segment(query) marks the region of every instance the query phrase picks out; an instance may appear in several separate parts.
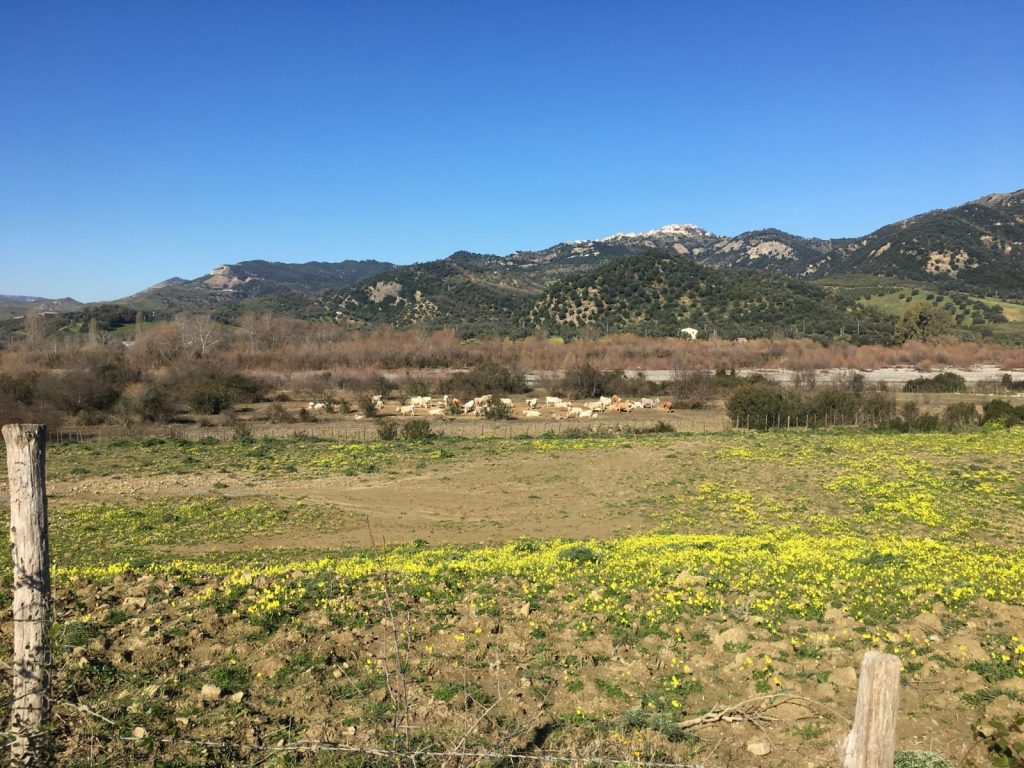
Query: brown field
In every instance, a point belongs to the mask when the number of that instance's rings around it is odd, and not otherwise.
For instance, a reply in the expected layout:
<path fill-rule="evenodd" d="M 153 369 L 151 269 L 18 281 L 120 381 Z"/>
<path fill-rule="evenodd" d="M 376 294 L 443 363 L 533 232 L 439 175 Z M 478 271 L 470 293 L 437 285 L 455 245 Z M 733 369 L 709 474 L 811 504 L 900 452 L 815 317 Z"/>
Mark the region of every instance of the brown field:
<path fill-rule="evenodd" d="M 422 443 L 350 443 L 303 438 L 189 442 L 139 439 L 53 445 L 49 470 L 57 605 L 55 656 L 60 745 L 65 763 L 85 765 L 409 765 L 394 756 L 301 751 L 303 743 L 418 752 L 420 765 L 500 765 L 502 760 L 426 754 L 523 751 L 527 754 L 712 765 L 835 765 L 835 746 L 852 717 L 858 661 L 867 647 L 894 652 L 904 660 L 899 748 L 932 750 L 962 764 L 985 765 L 984 746 L 973 737 L 973 723 L 1011 715 L 1024 702 L 1024 566 L 1020 484 L 1024 434 L 1017 430 L 899 436 L 842 430 L 778 432 L 443 437 Z M 767 709 L 740 721 L 680 729 L 678 724 L 751 697 Z M 767 741 L 771 754 L 755 759 L 746 747 Z M 204 684 L 221 690 L 204 698 Z"/>

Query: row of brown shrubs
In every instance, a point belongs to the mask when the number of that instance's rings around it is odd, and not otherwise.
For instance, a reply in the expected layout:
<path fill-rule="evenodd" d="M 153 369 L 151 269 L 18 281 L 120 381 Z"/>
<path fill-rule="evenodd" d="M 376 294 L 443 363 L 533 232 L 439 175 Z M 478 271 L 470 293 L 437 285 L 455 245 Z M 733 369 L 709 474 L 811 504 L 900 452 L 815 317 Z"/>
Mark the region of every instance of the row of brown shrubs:
<path fill-rule="evenodd" d="M 497 337 L 465 341 L 451 331 L 426 332 L 388 329 L 358 331 L 343 326 L 250 314 L 232 326 L 176 321 L 145 327 L 130 344 L 86 342 L 71 336 L 31 340 L 0 351 L 0 421 L 91 422 L 109 420 L 166 421 L 186 412 L 217 415 L 239 402 L 263 399 L 273 390 L 287 390 L 293 397 L 321 401 L 337 398 L 339 390 L 404 396 L 445 393 L 464 398 L 486 393 L 513 394 L 527 391 L 525 371 L 545 371 L 538 385 L 553 393 L 581 399 L 616 393 L 624 397 L 667 396 L 685 408 L 727 395 L 742 379 L 734 371 L 745 368 L 782 368 L 799 371 L 798 382 L 813 388 L 815 368 L 871 368 L 894 365 L 970 365 L 985 362 L 1007 367 L 1024 367 L 1024 351 L 966 342 L 908 343 L 898 347 L 855 346 L 847 343 L 822 344 L 808 340 L 764 339 L 741 343 L 617 335 L 603 338 L 584 336 L 569 343 L 539 335 L 514 341 Z M 623 372 L 649 369 L 674 370 L 673 381 L 660 383 Z"/>

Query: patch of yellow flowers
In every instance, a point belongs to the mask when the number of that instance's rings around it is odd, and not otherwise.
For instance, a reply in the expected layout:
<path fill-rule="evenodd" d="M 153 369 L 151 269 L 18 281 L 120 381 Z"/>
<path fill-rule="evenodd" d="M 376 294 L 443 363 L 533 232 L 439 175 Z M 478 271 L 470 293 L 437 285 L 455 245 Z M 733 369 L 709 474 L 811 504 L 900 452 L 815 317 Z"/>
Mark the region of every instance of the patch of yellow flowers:
<path fill-rule="evenodd" d="M 354 593 L 371 599 L 359 604 L 372 607 L 383 591 L 382 575 L 386 573 L 392 590 L 408 594 L 444 594 L 504 592 L 510 580 L 520 585 L 520 594 L 545 595 L 560 588 L 565 604 L 559 611 L 579 622 L 591 623 L 594 617 L 639 630 L 674 622 L 684 616 L 738 608 L 761 617 L 769 628 L 778 628 L 786 618 L 817 618 L 833 604 L 872 627 L 928 610 L 937 599 L 955 608 L 980 598 L 1011 604 L 1024 604 L 1024 552 L 991 546 L 955 544 L 927 538 L 832 536 L 822 538 L 791 529 L 754 535 L 641 534 L 611 541 L 570 542 L 555 540 L 477 548 L 397 549 L 377 555 L 373 553 L 251 566 L 179 561 L 148 566 L 145 570 L 158 574 L 208 580 L 214 588 L 194 593 L 196 603 L 205 603 L 218 592 L 239 595 L 238 611 L 255 619 L 299 613 L 314 607 L 344 613 L 351 611 Z M 121 565 L 59 569 L 57 579 L 103 579 L 125 571 Z M 1010 650 L 1024 659 L 1024 651 L 1019 647 Z"/>

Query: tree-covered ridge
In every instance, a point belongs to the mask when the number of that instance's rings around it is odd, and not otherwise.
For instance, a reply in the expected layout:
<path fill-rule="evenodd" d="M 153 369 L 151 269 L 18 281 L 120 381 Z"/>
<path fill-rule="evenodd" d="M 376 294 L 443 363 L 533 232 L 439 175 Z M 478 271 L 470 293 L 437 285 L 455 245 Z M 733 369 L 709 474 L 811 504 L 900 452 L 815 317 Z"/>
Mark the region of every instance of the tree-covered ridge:
<path fill-rule="evenodd" d="M 243 301 L 299 293 L 308 294 L 329 289 L 340 289 L 393 269 L 394 264 L 373 260 L 347 260 L 339 262 L 311 262 L 295 264 L 258 260 L 252 260 L 219 267 L 207 274 L 191 280 L 173 278 L 120 301 L 124 305 L 150 310 L 194 309 L 217 306 Z"/>
<path fill-rule="evenodd" d="M 703 266 L 686 257 L 654 251 L 644 255 L 624 258 L 586 274 L 568 279 L 554 286 L 531 308 L 530 323 L 564 333 L 591 325 L 603 332 L 629 331 L 676 336 L 683 327 L 693 327 L 703 334 L 714 334 L 725 337 L 756 337 L 777 334 L 828 337 L 845 337 L 864 342 L 887 342 L 892 336 L 892 320 L 823 288 L 783 277 L 741 269 L 718 270 Z"/>
<path fill-rule="evenodd" d="M 898 318 L 907 307 L 892 308 L 892 280 L 939 296 L 933 301 L 950 304 L 959 328 L 1008 343 L 1017 343 L 1016 315 L 1000 329 L 998 299 L 1024 298 L 1024 192 L 991 195 L 955 208 L 926 213 L 882 228 L 862 238 L 830 240 L 800 237 L 775 229 L 762 229 L 731 237 L 718 236 L 692 225 L 672 225 L 646 232 L 618 234 L 595 240 L 563 242 L 545 249 L 500 256 L 458 251 L 447 258 L 404 267 L 373 260 L 290 264 L 255 260 L 222 266 L 195 280 L 171 279 L 135 295 L 91 312 L 72 302 L 49 307 L 61 314 L 46 321 L 58 328 L 116 331 L 140 308 L 148 320 L 165 319 L 179 312 L 213 312 L 218 320 L 229 323 L 245 313 L 260 312 L 365 325 L 391 324 L 400 327 L 454 327 L 462 335 L 522 335 L 537 327 L 619 329 L 677 333 L 681 324 L 726 335 L 754 336 L 766 333 L 851 334 L 878 327 L 879 316 L 854 310 L 855 300 Z M 759 284 L 751 277 L 701 277 L 703 287 L 681 290 L 672 280 L 689 285 L 680 265 L 636 268 L 636 260 L 651 250 L 727 273 L 739 268 L 805 280 L 867 281 L 862 297 L 825 287 L 820 295 L 787 283 Z M 21 314 L 45 308 L 21 303 L 0 314 L 2 329 L 10 335 L 23 332 Z M 600 287 L 613 274 L 615 290 Z M 620 276 L 634 268 L 634 284 Z M 601 271 L 622 261 L 612 272 Z"/>
<path fill-rule="evenodd" d="M 710 266 L 723 267 L 744 267 L 796 277 L 810 277 L 829 265 L 833 258 L 839 258 L 852 241 L 844 239 L 834 240 L 801 237 L 773 228 L 747 232 L 731 238 L 720 239 L 699 256 L 699 261 Z"/>
<path fill-rule="evenodd" d="M 1024 296 L 1024 189 L 1013 193 L 992 195 L 954 208 L 928 212 L 881 228 L 864 237 L 827 240 L 801 237 L 773 229 L 757 230 L 717 241 L 697 258 L 703 263 L 720 267 L 747 267 L 796 277 L 813 278 L 861 273 L 931 283 L 944 290 L 1010 298 Z"/>
<path fill-rule="evenodd" d="M 1004 297 L 1024 297 L 1024 190 L 1007 195 L 995 195 L 951 209 L 930 212 L 883 228 L 856 243 L 845 256 L 841 265 L 833 263 L 830 269 L 831 274 L 860 272 L 940 283 L 944 288 Z"/>
<path fill-rule="evenodd" d="M 430 329 L 452 327 L 463 334 L 512 333 L 515 324 L 538 292 L 537 288 L 495 279 L 489 257 L 466 254 L 458 254 L 439 262 L 402 267 L 343 291 L 326 292 L 317 299 L 324 314 L 337 320 L 371 325 L 387 324 L 399 327 L 417 326 Z"/>

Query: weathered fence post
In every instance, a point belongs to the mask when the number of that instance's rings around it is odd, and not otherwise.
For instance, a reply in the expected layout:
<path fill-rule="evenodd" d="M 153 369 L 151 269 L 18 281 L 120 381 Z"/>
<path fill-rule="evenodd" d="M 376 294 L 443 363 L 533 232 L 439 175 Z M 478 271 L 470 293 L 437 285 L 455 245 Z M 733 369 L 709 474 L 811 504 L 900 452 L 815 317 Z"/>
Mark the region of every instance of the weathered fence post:
<path fill-rule="evenodd" d="M 901 662 L 897 656 L 868 650 L 862 663 L 853 727 L 846 741 L 844 752 L 843 768 L 892 768 L 894 762 L 896 737 L 896 723 L 899 706 L 899 691 Z"/>
<path fill-rule="evenodd" d="M 45 732 L 49 706 L 49 671 L 50 653 L 48 636 L 50 593 L 50 573 L 45 466 L 46 427 L 42 425 L 4 425 L 2 432 L 6 446 L 10 500 L 10 536 L 14 575 L 13 592 L 13 669 L 11 723 L 11 764 L 15 766 L 40 766 L 48 763 L 48 745 Z"/>

